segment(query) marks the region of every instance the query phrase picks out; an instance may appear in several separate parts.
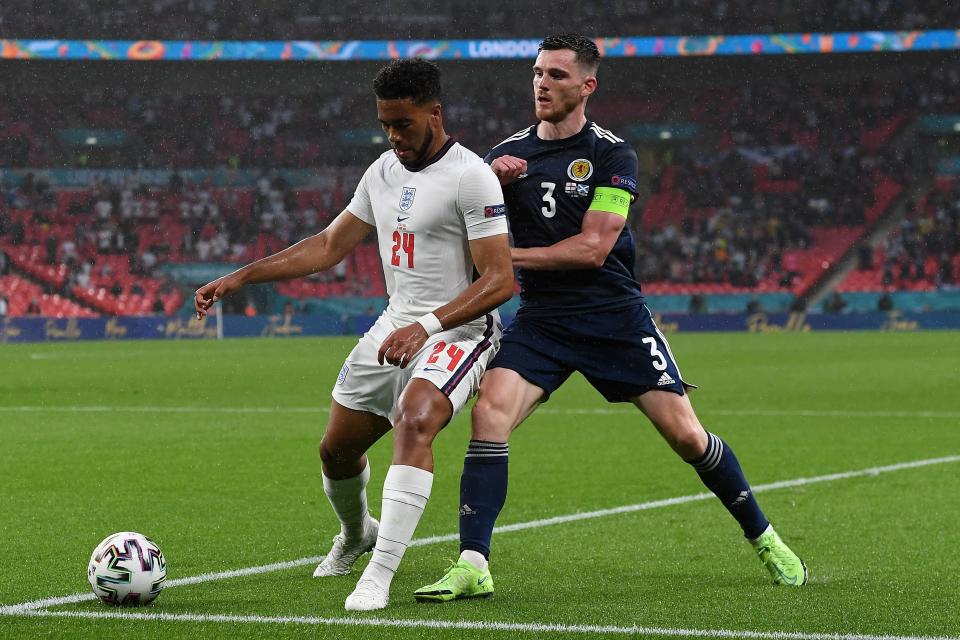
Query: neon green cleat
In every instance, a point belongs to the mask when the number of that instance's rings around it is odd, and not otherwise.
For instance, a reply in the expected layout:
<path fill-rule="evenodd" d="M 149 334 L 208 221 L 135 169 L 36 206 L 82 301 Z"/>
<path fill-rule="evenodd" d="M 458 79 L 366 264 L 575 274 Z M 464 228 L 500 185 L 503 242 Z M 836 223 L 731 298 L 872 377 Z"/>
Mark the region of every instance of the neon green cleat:
<path fill-rule="evenodd" d="M 489 569 L 481 570 L 462 558 L 452 564 L 445 575 L 438 582 L 422 587 L 414 592 L 415 599 L 420 602 L 443 602 L 458 599 L 485 597 L 493 596 L 494 590 L 494 584 Z"/>
<path fill-rule="evenodd" d="M 782 540 L 771 526 L 758 538 L 751 541 L 759 557 L 773 578 L 775 585 L 800 586 L 806 584 L 808 577 L 808 572 L 805 564 Z"/>

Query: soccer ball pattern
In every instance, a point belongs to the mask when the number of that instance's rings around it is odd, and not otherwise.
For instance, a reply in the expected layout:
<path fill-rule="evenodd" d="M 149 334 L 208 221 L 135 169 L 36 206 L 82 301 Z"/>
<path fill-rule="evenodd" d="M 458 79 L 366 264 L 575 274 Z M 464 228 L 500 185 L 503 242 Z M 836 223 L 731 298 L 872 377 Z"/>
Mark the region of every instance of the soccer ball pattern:
<path fill-rule="evenodd" d="M 104 603 L 120 606 L 135 606 L 148 604 L 158 596 L 166 578 L 166 564 L 164 556 L 156 544 L 144 535 L 134 532 L 119 532 L 109 536 L 100 543 L 93 552 L 87 570 L 88 579 L 95 595 Z"/>

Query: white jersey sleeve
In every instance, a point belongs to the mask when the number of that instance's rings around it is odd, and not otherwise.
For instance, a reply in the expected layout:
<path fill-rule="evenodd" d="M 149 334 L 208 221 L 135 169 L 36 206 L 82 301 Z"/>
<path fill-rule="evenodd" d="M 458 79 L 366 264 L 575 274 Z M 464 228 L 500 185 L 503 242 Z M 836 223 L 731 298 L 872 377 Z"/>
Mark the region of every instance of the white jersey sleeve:
<path fill-rule="evenodd" d="M 372 205 L 368 184 L 373 165 L 371 165 L 364 173 L 359 182 L 355 191 L 354 195 L 346 209 L 351 212 L 354 216 L 371 225 L 376 227 L 376 222 Z"/>
<path fill-rule="evenodd" d="M 464 219 L 468 241 L 508 233 L 505 202 L 499 180 L 486 163 L 478 163 L 470 166 L 463 171 L 459 184 L 456 204 Z"/>

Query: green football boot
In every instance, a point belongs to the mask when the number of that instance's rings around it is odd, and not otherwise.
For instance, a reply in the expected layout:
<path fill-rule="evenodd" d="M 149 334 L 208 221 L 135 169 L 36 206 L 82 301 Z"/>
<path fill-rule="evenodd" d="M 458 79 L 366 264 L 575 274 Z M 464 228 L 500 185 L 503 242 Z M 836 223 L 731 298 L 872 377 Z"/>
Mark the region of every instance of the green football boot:
<path fill-rule="evenodd" d="M 494 585 L 489 569 L 481 570 L 477 568 L 469 562 L 461 558 L 457 562 L 452 564 L 445 575 L 438 582 L 422 587 L 414 592 L 415 599 L 420 602 L 444 602 L 459 599 L 485 597 L 493 596 L 494 590 Z"/>
<path fill-rule="evenodd" d="M 771 527 L 755 540 L 751 541 L 759 557 L 773 578 L 775 585 L 800 586 L 806 584 L 808 577 L 808 572 L 805 563 L 786 545 L 775 531 Z"/>

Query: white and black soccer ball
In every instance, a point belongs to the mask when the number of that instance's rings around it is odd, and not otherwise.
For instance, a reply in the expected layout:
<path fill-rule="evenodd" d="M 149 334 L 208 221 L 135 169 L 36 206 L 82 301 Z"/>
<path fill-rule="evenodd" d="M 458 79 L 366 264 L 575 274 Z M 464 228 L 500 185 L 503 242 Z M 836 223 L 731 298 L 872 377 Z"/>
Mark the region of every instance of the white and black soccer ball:
<path fill-rule="evenodd" d="M 158 546 L 149 538 L 137 532 L 119 532 L 106 537 L 94 550 L 88 566 L 87 575 L 94 594 L 104 603 L 120 606 L 135 606 L 148 604 L 158 596 L 166 578 L 166 561 Z"/>

